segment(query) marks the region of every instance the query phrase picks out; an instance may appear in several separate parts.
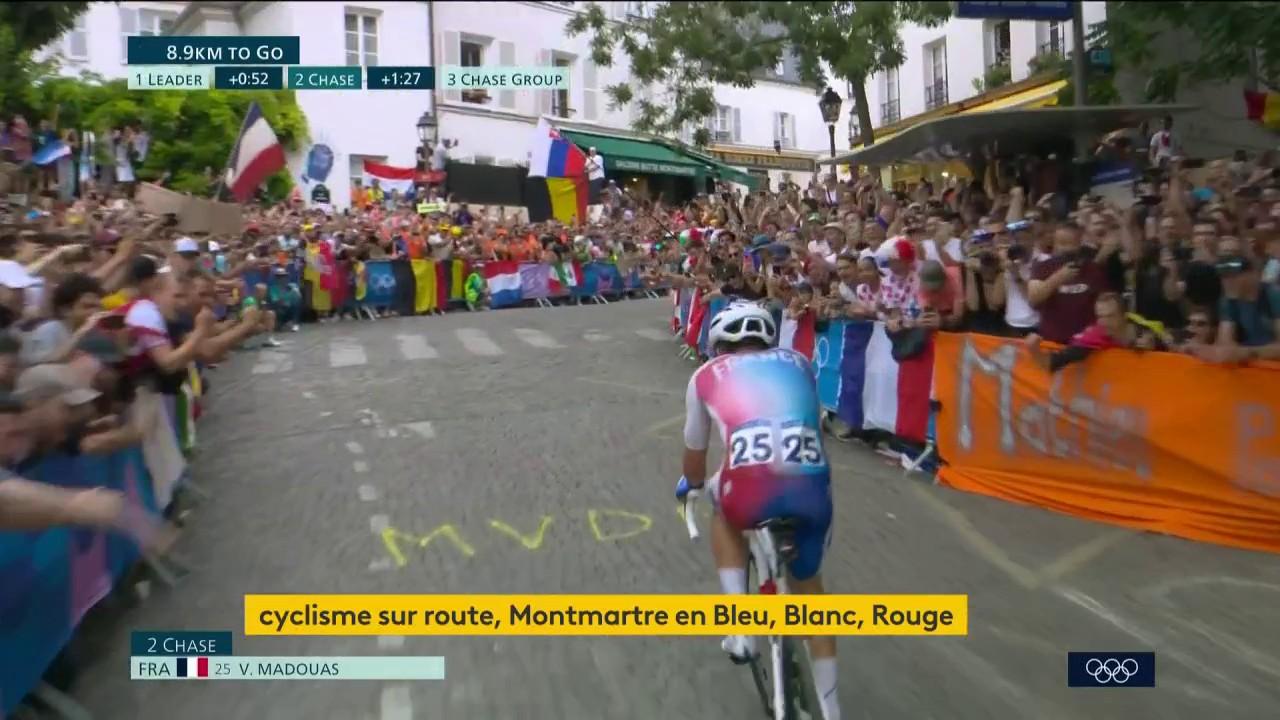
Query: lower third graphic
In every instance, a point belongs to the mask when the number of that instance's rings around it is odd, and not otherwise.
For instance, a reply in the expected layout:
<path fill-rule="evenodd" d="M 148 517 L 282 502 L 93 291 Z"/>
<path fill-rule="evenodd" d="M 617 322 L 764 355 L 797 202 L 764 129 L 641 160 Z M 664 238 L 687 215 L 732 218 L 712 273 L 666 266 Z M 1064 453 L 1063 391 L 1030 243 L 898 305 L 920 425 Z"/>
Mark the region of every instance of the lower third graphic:
<path fill-rule="evenodd" d="M 1148 688 L 1155 687 L 1155 652 L 1068 652 L 1067 663 L 1067 683 L 1069 687 L 1099 687 Z"/>

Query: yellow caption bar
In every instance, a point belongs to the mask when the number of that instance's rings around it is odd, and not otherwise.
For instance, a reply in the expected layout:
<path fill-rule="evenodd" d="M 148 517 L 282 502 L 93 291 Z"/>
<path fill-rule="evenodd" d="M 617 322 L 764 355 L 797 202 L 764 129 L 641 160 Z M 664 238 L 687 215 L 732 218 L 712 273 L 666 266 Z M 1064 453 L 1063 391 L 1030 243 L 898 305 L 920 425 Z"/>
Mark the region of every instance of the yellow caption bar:
<path fill-rule="evenodd" d="M 245 595 L 245 635 L 467 635 L 471 636 L 704 635 L 912 635 L 967 636 L 967 595 L 825 595 L 819 596 L 727 595 Z"/>

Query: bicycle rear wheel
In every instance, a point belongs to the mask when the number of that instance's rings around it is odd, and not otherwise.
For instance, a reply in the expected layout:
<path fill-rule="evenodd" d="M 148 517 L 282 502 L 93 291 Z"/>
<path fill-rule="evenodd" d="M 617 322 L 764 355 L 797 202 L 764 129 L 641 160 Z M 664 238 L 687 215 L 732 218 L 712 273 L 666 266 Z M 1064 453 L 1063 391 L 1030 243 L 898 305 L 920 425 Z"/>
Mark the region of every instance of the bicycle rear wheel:
<path fill-rule="evenodd" d="M 785 705 L 786 716 L 783 720 L 825 720 L 818 699 L 808 655 L 804 646 L 804 640 L 798 637 L 786 636 L 783 640 L 783 686 L 786 692 Z"/>
<path fill-rule="evenodd" d="M 763 661 L 760 649 L 757 647 L 755 656 L 747 663 L 766 717 L 773 718 L 773 700 L 771 691 L 772 687 Z M 760 583 L 754 557 L 749 555 L 748 559 L 746 579 L 746 589 L 748 593 L 758 591 Z M 763 638 L 757 637 L 757 641 Z"/>

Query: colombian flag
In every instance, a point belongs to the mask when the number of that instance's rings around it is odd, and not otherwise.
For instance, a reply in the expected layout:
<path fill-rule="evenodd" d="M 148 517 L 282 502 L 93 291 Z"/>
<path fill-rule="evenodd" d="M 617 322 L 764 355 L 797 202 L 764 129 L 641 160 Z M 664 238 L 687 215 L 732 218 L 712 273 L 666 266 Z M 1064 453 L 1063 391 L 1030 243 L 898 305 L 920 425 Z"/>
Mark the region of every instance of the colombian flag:
<path fill-rule="evenodd" d="M 1246 112 L 1248 119 L 1255 121 L 1270 129 L 1280 131 L 1280 93 L 1265 93 L 1245 91 Z"/>
<path fill-rule="evenodd" d="M 525 203 L 531 222 L 541 222 L 553 217 L 563 223 L 584 223 L 587 218 L 588 185 L 585 165 L 586 157 L 582 150 L 542 119 L 535 129 L 530 148 L 530 165 L 525 187 Z"/>

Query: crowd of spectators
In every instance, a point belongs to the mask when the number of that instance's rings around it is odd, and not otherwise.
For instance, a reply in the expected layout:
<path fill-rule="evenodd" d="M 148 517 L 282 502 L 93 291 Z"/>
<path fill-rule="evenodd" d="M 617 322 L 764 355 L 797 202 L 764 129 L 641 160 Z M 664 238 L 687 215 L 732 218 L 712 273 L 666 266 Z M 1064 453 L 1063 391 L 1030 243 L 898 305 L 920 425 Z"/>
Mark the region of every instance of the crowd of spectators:
<path fill-rule="evenodd" d="M 473 207 L 428 189 L 410 199 L 374 186 L 355 190 L 349 210 L 308 207 L 299 199 L 246 208 L 242 233 L 216 235 L 180 232 L 175 216 L 149 216 L 131 201 L 129 184 L 79 185 L 72 199 L 33 187 L 29 204 L 0 207 L 0 453 L 11 476 L 0 482 L 0 528 L 69 521 L 129 528 L 149 542 L 169 536 L 161 522 L 142 522 L 114 495 L 37 487 L 20 479 L 22 468 L 49 453 L 104 453 L 137 441 L 156 423 L 140 411 L 139 394 L 176 394 L 195 385 L 208 392 L 210 371 L 233 350 L 275 344 L 275 332 L 298 331 L 303 321 L 376 320 L 398 309 L 367 305 L 368 263 L 386 259 L 467 260 L 473 271 L 466 281 L 467 307 L 484 308 L 483 265 L 492 261 L 615 262 L 627 276 L 635 269 L 652 286 L 697 286 L 702 302 L 728 296 L 771 303 L 789 318 L 883 320 L 898 357 L 908 356 L 933 330 L 964 330 L 1022 338 L 1035 360 L 1051 370 L 1113 346 L 1179 352 L 1216 364 L 1280 358 L 1280 171 L 1273 153 L 1192 167 L 1182 157 L 1160 155 L 1129 197 L 1085 195 L 1073 203 L 1034 174 L 1007 173 L 994 161 L 981 178 L 888 189 L 870 172 L 842 181 L 818 174 L 806 189 L 793 184 L 747 193 L 726 186 L 683 203 L 635 197 L 608 181 L 586 224 L 532 223 L 511 209 Z M 8 153 L 27 152 L 17 118 L 1 141 Z M 310 301 L 319 277 L 339 292 L 329 308 Z M 421 213 L 423 200 L 442 210 Z"/>
<path fill-rule="evenodd" d="M 1031 352 L 1053 370 L 1098 348 L 1117 347 L 1182 352 L 1213 363 L 1240 363 L 1258 359 L 1280 359 L 1280 166 L 1271 152 L 1258 158 L 1211 162 L 1192 173 L 1183 159 L 1175 156 L 1143 174 L 1130 198 L 1084 195 L 1069 208 L 1058 192 L 1038 192 L 1033 178 L 1000 178 L 1000 165 L 992 162 L 983 181 L 953 181 L 936 191 L 928 182 L 890 192 L 871 174 L 841 183 L 829 178 L 808 188 L 703 198 L 672 218 L 677 226 L 694 216 L 695 231 L 682 267 L 668 269 L 668 281 L 702 288 L 704 301 L 723 296 L 768 300 L 786 308 L 787 317 L 881 319 L 896 345 L 919 346 L 917 335 L 944 328 L 1023 338 Z M 1041 352 L 1041 340 L 1072 347 L 1065 354 Z"/>

